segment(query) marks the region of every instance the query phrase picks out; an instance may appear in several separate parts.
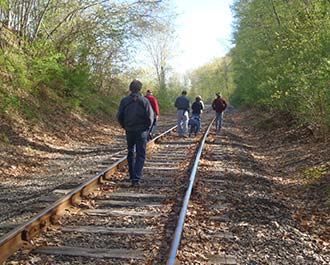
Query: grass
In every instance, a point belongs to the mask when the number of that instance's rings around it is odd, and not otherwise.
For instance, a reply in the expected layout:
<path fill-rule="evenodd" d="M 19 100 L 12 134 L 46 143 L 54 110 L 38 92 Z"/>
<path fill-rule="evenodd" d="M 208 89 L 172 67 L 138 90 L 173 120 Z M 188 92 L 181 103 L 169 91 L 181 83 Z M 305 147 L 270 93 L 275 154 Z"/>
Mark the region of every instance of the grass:
<path fill-rule="evenodd" d="M 308 180 L 312 181 L 319 180 L 324 176 L 325 176 L 330 173 L 329 172 L 328 169 L 329 165 L 325 164 L 320 165 L 307 168 L 304 169 L 302 173 L 303 177 Z"/>

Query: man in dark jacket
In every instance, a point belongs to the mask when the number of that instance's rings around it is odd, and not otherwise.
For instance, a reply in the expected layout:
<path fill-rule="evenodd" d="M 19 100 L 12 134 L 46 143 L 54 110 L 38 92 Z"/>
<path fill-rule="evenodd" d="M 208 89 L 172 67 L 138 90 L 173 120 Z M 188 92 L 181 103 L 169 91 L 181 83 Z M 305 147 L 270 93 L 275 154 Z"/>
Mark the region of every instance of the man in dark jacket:
<path fill-rule="evenodd" d="M 189 110 L 190 106 L 190 102 L 186 95 L 187 93 L 186 91 L 182 91 L 182 95 L 177 98 L 175 102 L 175 106 L 177 109 L 177 121 L 178 125 L 177 129 L 178 131 L 178 135 L 181 137 L 187 137 L 188 128 Z"/>
<path fill-rule="evenodd" d="M 142 176 L 142 172 L 146 156 L 146 144 L 150 128 L 154 120 L 154 113 L 148 100 L 140 92 L 143 84 L 137 80 L 133 80 L 129 87 L 131 94 L 121 100 L 117 114 L 117 119 L 126 132 L 127 146 L 128 151 L 127 158 L 129 169 L 130 180 L 132 181 L 132 185 L 134 186 L 138 185 Z M 134 156 L 134 151 L 136 148 L 136 156 Z"/>
<path fill-rule="evenodd" d="M 223 113 L 226 108 L 227 108 L 227 104 L 225 100 L 222 98 L 221 93 L 216 93 L 216 97 L 218 97 L 213 101 L 212 106 L 213 110 L 215 110 L 216 117 L 215 120 L 216 131 L 219 133 L 222 127 L 223 117 Z"/>

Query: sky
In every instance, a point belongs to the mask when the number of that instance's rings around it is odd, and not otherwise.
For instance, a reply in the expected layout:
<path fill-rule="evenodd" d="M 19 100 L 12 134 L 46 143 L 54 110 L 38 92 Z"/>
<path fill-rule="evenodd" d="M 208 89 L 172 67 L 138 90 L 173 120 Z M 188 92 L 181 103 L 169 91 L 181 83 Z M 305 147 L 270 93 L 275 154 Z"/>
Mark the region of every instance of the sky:
<path fill-rule="evenodd" d="M 231 36 L 232 14 L 229 6 L 233 3 L 233 0 L 172 0 L 173 5 L 176 7 L 176 10 L 179 15 L 176 22 L 176 31 L 178 36 L 176 45 L 178 48 L 173 59 L 171 60 L 171 64 L 175 72 L 184 73 L 189 70 L 195 69 L 202 65 L 211 61 L 215 58 L 224 56 L 229 50 L 231 46 Z"/>

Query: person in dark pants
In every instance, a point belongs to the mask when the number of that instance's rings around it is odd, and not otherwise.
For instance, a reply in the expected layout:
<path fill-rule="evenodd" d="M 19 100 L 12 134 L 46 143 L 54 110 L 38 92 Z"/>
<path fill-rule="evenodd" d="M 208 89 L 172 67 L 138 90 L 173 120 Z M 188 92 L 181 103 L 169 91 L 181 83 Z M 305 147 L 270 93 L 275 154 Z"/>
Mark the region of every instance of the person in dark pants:
<path fill-rule="evenodd" d="M 148 99 L 145 98 L 140 92 L 143 84 L 138 80 L 133 80 L 130 84 L 129 89 L 131 93 L 129 96 L 123 98 L 120 103 L 117 114 L 117 119 L 126 132 L 127 148 L 128 149 L 127 158 L 129 169 L 130 180 L 131 180 L 133 186 L 138 185 L 141 178 L 146 155 L 146 150 L 147 138 L 149 134 L 149 131 L 154 121 L 154 113 Z M 136 155 L 134 155 L 135 151 L 136 149 Z"/>
<path fill-rule="evenodd" d="M 222 97 L 220 92 L 218 93 L 216 93 L 216 100 L 215 98 L 212 104 L 213 111 L 214 109 L 215 111 L 215 116 L 216 114 L 215 120 L 216 132 L 220 132 L 221 128 L 222 128 L 223 118 L 223 114 L 225 110 L 227 107 L 227 103 Z"/>
<path fill-rule="evenodd" d="M 201 115 L 203 111 L 204 107 L 204 104 L 202 100 L 201 96 L 197 95 L 199 96 L 196 96 L 195 100 L 192 105 L 192 117 L 196 117 L 198 120 L 199 121 L 198 130 L 199 132 L 201 129 Z"/>
<path fill-rule="evenodd" d="M 193 133 L 196 137 L 197 135 L 197 134 L 200 130 L 200 118 L 197 116 L 192 116 L 189 120 L 188 124 L 189 126 L 189 136 L 190 138 Z"/>
<path fill-rule="evenodd" d="M 175 106 L 177 109 L 177 119 L 178 127 L 177 125 L 178 135 L 181 137 L 187 137 L 188 129 L 189 111 L 190 105 L 190 101 L 186 95 L 187 95 L 187 92 L 183 90 L 181 96 L 178 97 L 175 102 Z"/>

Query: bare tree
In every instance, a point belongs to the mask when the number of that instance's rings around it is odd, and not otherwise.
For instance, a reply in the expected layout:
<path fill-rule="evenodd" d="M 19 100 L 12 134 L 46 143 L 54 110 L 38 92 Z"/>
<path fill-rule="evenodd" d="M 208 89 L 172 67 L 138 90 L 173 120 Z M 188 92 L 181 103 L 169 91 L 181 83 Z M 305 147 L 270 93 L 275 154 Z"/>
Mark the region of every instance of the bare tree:
<path fill-rule="evenodd" d="M 169 23 L 167 26 L 160 29 L 152 30 L 147 33 L 142 40 L 142 43 L 145 49 L 148 56 L 151 61 L 156 74 L 159 89 L 166 89 L 166 76 L 170 68 L 169 65 L 169 61 L 173 55 L 174 47 L 174 34 Z"/>

